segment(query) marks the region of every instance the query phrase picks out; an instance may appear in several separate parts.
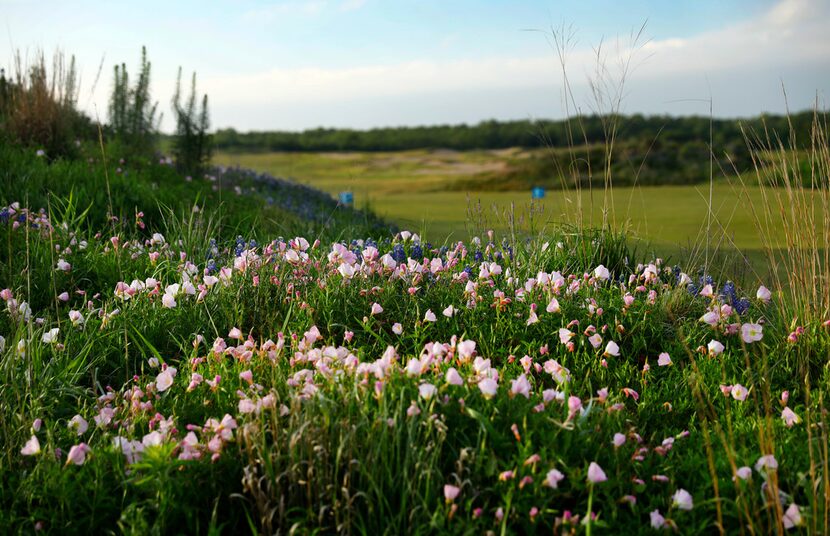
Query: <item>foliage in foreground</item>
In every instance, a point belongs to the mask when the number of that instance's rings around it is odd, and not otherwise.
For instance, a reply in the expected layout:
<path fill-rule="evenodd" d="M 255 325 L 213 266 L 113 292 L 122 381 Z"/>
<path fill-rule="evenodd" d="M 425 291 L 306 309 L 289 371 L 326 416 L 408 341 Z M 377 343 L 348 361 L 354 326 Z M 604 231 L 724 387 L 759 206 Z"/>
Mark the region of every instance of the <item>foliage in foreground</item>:
<path fill-rule="evenodd" d="M 519 244 L 497 243 L 496 238 L 432 247 L 406 231 L 381 241 L 211 239 L 190 229 L 206 229 L 207 210 L 159 228 L 88 227 L 56 210 L 52 216 L 13 203 L 0 211 L 1 274 L 0 353 L 0 525 L 8 532 L 207 532 L 218 529 L 270 532 L 308 531 L 376 533 L 589 532 L 637 533 L 675 528 L 685 533 L 794 530 L 826 534 L 829 512 L 826 416 L 828 322 L 799 325 L 781 316 L 780 299 L 762 288 L 747 297 L 731 284 L 654 262 L 636 265 L 606 232 L 595 236 L 596 255 L 573 255 L 587 244 L 579 235 L 563 234 Z"/>

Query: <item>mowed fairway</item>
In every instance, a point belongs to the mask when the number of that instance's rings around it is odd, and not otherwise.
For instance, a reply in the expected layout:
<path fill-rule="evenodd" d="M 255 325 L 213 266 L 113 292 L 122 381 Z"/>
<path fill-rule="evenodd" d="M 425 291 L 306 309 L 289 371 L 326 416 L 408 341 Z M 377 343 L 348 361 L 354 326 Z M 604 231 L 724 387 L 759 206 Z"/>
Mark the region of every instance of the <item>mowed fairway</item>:
<path fill-rule="evenodd" d="M 494 170 L 506 165 L 507 158 L 523 152 L 515 149 L 499 151 L 418 151 L 367 153 L 220 153 L 214 159 L 219 165 L 241 165 L 314 186 L 335 195 L 344 190 L 353 191 L 356 206 L 367 206 L 382 216 L 403 226 L 421 232 L 434 242 L 442 242 L 446 239 L 465 239 L 491 228 L 503 232 L 514 226 L 518 232 L 537 230 L 563 222 L 575 223 L 581 203 L 584 224 L 600 225 L 603 220 L 604 192 L 600 189 L 593 192 L 548 191 L 545 199 L 531 203 L 530 192 L 442 191 L 453 181 L 467 179 L 484 170 Z M 754 222 L 753 210 L 760 211 L 764 203 L 760 188 L 753 186 L 743 188 L 719 177 L 713 185 L 711 215 L 709 211 L 709 185 L 629 187 L 613 189 L 608 217 L 619 226 L 626 226 L 631 235 L 641 239 L 659 254 L 675 255 L 703 248 L 708 240 L 710 249 L 757 259 L 764 244 Z M 773 237 L 773 245 L 783 246 L 783 241 Z"/>

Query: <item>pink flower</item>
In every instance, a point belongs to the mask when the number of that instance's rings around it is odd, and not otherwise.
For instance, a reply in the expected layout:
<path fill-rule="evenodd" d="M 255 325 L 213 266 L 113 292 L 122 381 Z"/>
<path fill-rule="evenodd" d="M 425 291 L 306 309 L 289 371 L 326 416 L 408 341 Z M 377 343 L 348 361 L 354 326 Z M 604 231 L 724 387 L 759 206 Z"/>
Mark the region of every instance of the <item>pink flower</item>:
<path fill-rule="evenodd" d="M 401 335 L 403 331 L 403 326 L 399 323 L 394 323 L 392 327 L 392 331 L 397 335 Z"/>
<path fill-rule="evenodd" d="M 739 384 L 734 384 L 731 389 L 731 396 L 736 400 L 741 401 L 745 401 L 748 395 L 748 390 L 743 386 Z"/>
<path fill-rule="evenodd" d="M 549 313 L 559 313 L 560 311 L 560 307 L 559 303 L 556 298 L 552 298 L 546 307 L 546 311 Z"/>
<path fill-rule="evenodd" d="M 467 362 L 472 359 L 475 352 L 476 342 L 472 340 L 465 340 L 458 343 L 457 350 L 459 361 L 463 362 Z"/>
<path fill-rule="evenodd" d="M 251 370 L 245 370 L 239 374 L 240 379 L 241 379 L 250 385 L 253 383 L 253 375 Z"/>
<path fill-rule="evenodd" d="M 451 305 L 449 306 L 443 310 L 442 314 L 446 317 L 450 318 L 455 314 L 455 310 L 453 306 Z"/>
<path fill-rule="evenodd" d="M 608 479 L 602 468 L 595 462 L 591 462 L 588 469 L 587 476 L 588 481 L 592 484 L 596 484 L 604 482 Z"/>
<path fill-rule="evenodd" d="M 756 293 L 757 299 L 765 304 L 769 303 L 771 299 L 771 291 L 764 286 L 762 284 L 758 289 Z"/>
<path fill-rule="evenodd" d="M 658 357 L 658 366 L 667 366 L 672 364 L 672 361 L 668 353 L 664 352 L 662 352 Z"/>
<path fill-rule="evenodd" d="M 755 468 L 756 472 L 771 471 L 778 469 L 778 463 L 773 454 L 768 455 L 763 455 L 756 461 Z"/>
<path fill-rule="evenodd" d="M 569 410 L 569 414 L 573 415 L 582 408 L 582 403 L 580 398 L 576 396 L 569 396 L 567 402 Z"/>
<path fill-rule="evenodd" d="M 493 379 L 488 377 L 481 380 L 478 384 L 478 386 L 485 398 L 492 398 L 496 393 L 498 389 L 498 383 Z"/>
<path fill-rule="evenodd" d="M 788 530 L 795 527 L 800 525 L 802 521 L 799 508 L 795 503 L 792 503 L 787 509 L 784 513 L 783 520 L 784 527 Z"/>
<path fill-rule="evenodd" d="M 531 387 L 525 375 L 526 374 L 521 374 L 517 379 L 511 381 L 511 396 L 520 395 L 524 396 L 525 398 L 529 398 L 530 392 Z"/>
<path fill-rule="evenodd" d="M 459 373 L 454 367 L 450 367 L 447 371 L 445 377 L 447 384 L 458 386 L 463 385 L 463 379 Z"/>
<path fill-rule="evenodd" d="M 639 393 L 631 388 L 626 387 L 622 389 L 623 394 L 632 398 L 636 401 L 640 400 L 639 399 Z"/>
<path fill-rule="evenodd" d="M 443 489 L 446 502 L 451 502 L 456 499 L 460 492 L 460 488 L 456 486 L 448 484 L 445 484 Z"/>
<path fill-rule="evenodd" d="M 574 335 L 575 334 L 566 328 L 560 328 L 558 333 L 559 333 L 560 342 L 563 344 L 567 344 Z"/>
<path fill-rule="evenodd" d="M 743 480 L 747 480 L 751 478 L 751 469 L 747 466 L 742 466 L 736 470 L 735 477 L 733 477 L 733 481 L 737 478 Z"/>
<path fill-rule="evenodd" d="M 746 343 L 751 343 L 759 341 L 763 338 L 763 332 L 762 334 L 763 327 L 759 324 L 746 323 L 741 326 L 741 334 L 742 340 Z"/>
<path fill-rule="evenodd" d="M 424 317 L 424 321 L 429 322 L 435 322 L 437 319 L 436 315 L 429 309 L 428 309 Z"/>
<path fill-rule="evenodd" d="M 716 340 L 712 340 L 707 344 L 708 351 L 710 356 L 716 356 L 720 354 L 724 351 L 724 345 Z"/>
<path fill-rule="evenodd" d="M 613 341 L 609 341 L 607 344 L 603 355 L 607 357 L 619 357 L 619 348 L 617 344 Z"/>
<path fill-rule="evenodd" d="M 423 383 L 419 385 L 419 395 L 426 400 L 430 399 L 434 396 L 438 389 L 432 384 L 428 383 Z"/>
<path fill-rule="evenodd" d="M 163 392 L 173 385 L 173 379 L 176 373 L 176 369 L 171 367 L 167 367 L 157 376 L 155 384 L 158 391 Z"/>
<path fill-rule="evenodd" d="M 709 311 L 703 315 L 700 319 L 700 321 L 714 327 L 718 324 L 720 319 L 720 315 L 718 311 Z"/>
<path fill-rule="evenodd" d="M 244 336 L 239 328 L 235 327 L 233 327 L 230 331 L 228 335 L 229 338 L 239 340 L 243 340 Z"/>
<path fill-rule="evenodd" d="M 407 415 L 408 417 L 412 417 L 417 415 L 421 413 L 420 409 L 417 405 L 415 401 L 413 399 L 410 406 L 407 410 Z"/>
<path fill-rule="evenodd" d="M 565 478 L 565 475 L 556 469 L 552 469 L 547 473 L 545 481 L 545 485 L 553 489 L 557 489 L 559 482 Z"/>
<path fill-rule="evenodd" d="M 602 342 L 602 336 L 598 333 L 596 333 L 591 336 L 588 339 L 592 346 L 592 347 L 596 349 L 600 347 Z"/>
<path fill-rule="evenodd" d="M 376 302 L 372 304 L 371 309 L 371 314 L 372 316 L 381 314 L 384 310 L 382 306 Z"/>
<path fill-rule="evenodd" d="M 26 456 L 38 455 L 41 451 L 40 443 L 36 436 L 32 435 L 30 439 L 25 443 L 24 447 L 20 451 L 21 455 Z"/>
<path fill-rule="evenodd" d="M 792 411 L 789 407 L 785 407 L 781 414 L 781 417 L 788 428 L 792 427 L 795 424 L 799 423 L 800 419 L 796 413 Z"/>
<path fill-rule="evenodd" d="M 691 495 L 684 489 L 680 488 L 674 493 L 672 500 L 672 505 L 682 510 L 686 510 L 688 511 L 693 509 L 693 499 Z"/>
<path fill-rule="evenodd" d="M 619 433 L 615 433 L 613 438 L 613 442 L 614 446 L 618 448 L 619 447 L 623 445 L 626 441 L 626 436 L 623 434 Z"/>
<path fill-rule="evenodd" d="M 650 514 L 650 521 L 652 528 L 656 529 L 660 529 L 666 526 L 665 518 L 660 514 L 659 510 L 655 509 Z"/>
<path fill-rule="evenodd" d="M 79 466 L 85 463 L 87 453 L 90 452 L 90 449 L 86 443 L 81 443 L 71 447 L 67 457 L 66 465 L 72 463 Z"/>
<path fill-rule="evenodd" d="M 510 480 L 514 478 L 514 471 L 510 470 L 506 470 L 499 474 L 499 480 L 501 481 L 505 481 Z"/>

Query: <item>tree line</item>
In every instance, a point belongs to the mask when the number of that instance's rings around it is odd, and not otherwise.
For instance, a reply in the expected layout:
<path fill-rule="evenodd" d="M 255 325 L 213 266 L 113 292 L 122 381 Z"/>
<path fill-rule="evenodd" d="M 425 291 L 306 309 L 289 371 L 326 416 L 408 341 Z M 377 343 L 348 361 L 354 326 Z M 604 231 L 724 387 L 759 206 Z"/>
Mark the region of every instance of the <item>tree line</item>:
<path fill-rule="evenodd" d="M 732 154 L 747 152 L 747 133 L 751 139 L 757 135 L 763 138 L 774 132 L 787 133 L 783 142 L 789 146 L 791 131 L 801 147 L 809 145 L 815 112 L 805 111 L 786 116 L 765 114 L 747 119 L 713 119 L 701 116 L 673 117 L 661 115 L 647 116 L 639 114 L 620 116 L 584 116 L 567 120 L 552 120 L 484 121 L 474 124 L 374 128 L 369 130 L 318 128 L 300 132 L 270 131 L 239 132 L 232 128 L 216 130 L 213 145 L 220 150 L 247 152 L 252 151 L 392 151 L 422 149 L 443 149 L 466 150 L 518 147 L 569 147 L 606 143 L 614 132 L 616 139 L 647 149 L 656 141 L 674 147 L 682 147 L 693 143 L 692 151 L 698 151 L 700 142 L 708 147 L 710 141 L 715 150 Z"/>

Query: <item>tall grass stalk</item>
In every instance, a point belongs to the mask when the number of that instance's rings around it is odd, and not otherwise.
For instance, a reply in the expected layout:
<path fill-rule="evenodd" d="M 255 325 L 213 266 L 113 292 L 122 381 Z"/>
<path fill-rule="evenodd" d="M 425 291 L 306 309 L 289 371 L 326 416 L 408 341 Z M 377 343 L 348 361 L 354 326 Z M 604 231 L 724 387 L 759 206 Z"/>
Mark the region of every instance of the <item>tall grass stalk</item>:
<path fill-rule="evenodd" d="M 822 321 L 830 318 L 830 146 L 828 142 L 827 117 L 816 108 L 811 136 L 807 146 L 803 140 L 797 140 L 793 130 L 785 140 L 779 134 L 765 129 L 761 132 L 744 130 L 747 143 L 750 147 L 754 170 L 754 182 L 761 191 L 764 202 L 761 206 L 748 205 L 770 266 L 772 282 L 783 300 L 786 315 L 801 322 Z M 751 184 L 749 179 L 739 176 L 743 194 L 747 195 Z"/>

